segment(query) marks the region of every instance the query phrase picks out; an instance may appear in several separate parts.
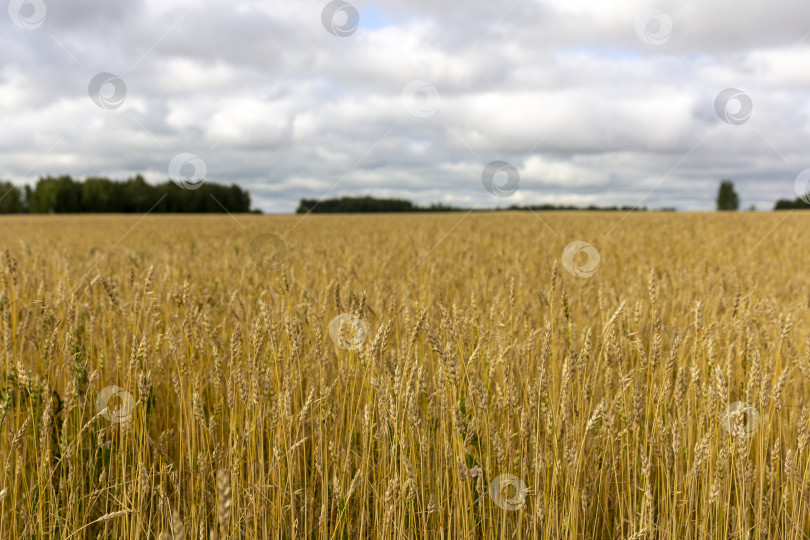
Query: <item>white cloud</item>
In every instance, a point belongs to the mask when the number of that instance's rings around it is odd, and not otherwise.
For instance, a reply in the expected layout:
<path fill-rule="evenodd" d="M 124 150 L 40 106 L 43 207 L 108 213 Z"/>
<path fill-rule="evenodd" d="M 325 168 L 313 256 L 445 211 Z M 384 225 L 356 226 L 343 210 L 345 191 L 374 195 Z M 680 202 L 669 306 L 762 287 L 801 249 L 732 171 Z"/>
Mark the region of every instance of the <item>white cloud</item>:
<path fill-rule="evenodd" d="M 45 24 L 29 32 L 0 17 L 0 116 L 0 178 L 32 183 L 39 174 L 144 174 L 151 181 L 163 181 L 170 157 L 181 151 L 195 152 L 206 161 L 213 181 L 242 184 L 266 211 L 294 211 L 299 198 L 369 193 L 410 198 L 422 204 L 438 201 L 487 206 L 521 203 L 636 204 L 671 206 L 708 209 L 713 206 L 712 184 L 727 176 L 737 181 L 740 193 L 765 207 L 779 197 L 792 197 L 791 177 L 809 165 L 804 153 L 810 139 L 810 76 L 805 68 L 810 49 L 803 1 L 782 0 L 766 5 L 719 0 L 708 4 L 666 2 L 656 5 L 672 19 L 672 34 L 659 46 L 643 43 L 635 33 L 634 19 L 648 2 L 613 4 L 596 1 L 499 3 L 476 0 L 466 3 L 390 0 L 382 4 L 356 0 L 361 26 L 351 37 L 335 37 L 321 26 L 321 0 L 276 4 L 254 1 L 165 4 L 151 0 L 115 5 L 76 0 L 70 8 L 49 2 Z M 496 158 L 513 164 L 521 173 L 521 187 L 511 200 L 493 198 L 480 183 L 482 167 Z M 127 96 L 120 109 L 102 110 L 88 98 L 88 81 L 101 71 L 113 72 L 127 83 Z M 729 86 L 749 94 L 754 108 L 749 122 L 736 126 L 722 122 L 715 112 L 715 96 Z M 402 102 L 402 90 L 414 79 L 431 83 L 440 97 L 434 112 L 413 116 Z"/>

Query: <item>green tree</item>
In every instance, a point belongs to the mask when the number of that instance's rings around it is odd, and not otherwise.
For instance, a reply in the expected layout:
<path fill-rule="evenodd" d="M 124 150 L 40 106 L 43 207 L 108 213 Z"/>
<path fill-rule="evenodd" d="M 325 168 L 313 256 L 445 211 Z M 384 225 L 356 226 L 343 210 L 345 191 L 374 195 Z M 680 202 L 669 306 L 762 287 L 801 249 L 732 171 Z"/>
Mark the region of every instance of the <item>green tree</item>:
<path fill-rule="evenodd" d="M 124 199 L 122 212 L 135 212 L 140 213 L 149 211 L 152 206 L 157 202 L 156 192 L 155 188 L 148 184 L 142 176 L 139 174 L 134 177 L 127 180 L 123 185 L 123 195 Z"/>
<path fill-rule="evenodd" d="M 82 185 L 81 204 L 82 211 L 87 212 L 120 212 L 121 210 L 115 184 L 110 180 L 106 178 L 87 178 Z"/>
<path fill-rule="evenodd" d="M 34 213 L 43 213 L 56 212 L 59 188 L 58 181 L 50 177 L 45 177 L 38 180 L 29 200 L 29 212 Z"/>
<path fill-rule="evenodd" d="M 10 182 L 0 182 L 0 214 L 19 213 L 23 211 L 24 209 L 23 199 L 21 190 Z"/>
<path fill-rule="evenodd" d="M 721 211 L 736 211 L 739 209 L 740 201 L 739 197 L 734 188 L 733 182 L 729 180 L 723 180 L 720 185 L 717 197 L 717 209 Z"/>
<path fill-rule="evenodd" d="M 24 187 L 24 211 L 30 214 L 30 207 L 31 201 L 33 197 L 33 190 L 31 186 L 27 184 Z"/>

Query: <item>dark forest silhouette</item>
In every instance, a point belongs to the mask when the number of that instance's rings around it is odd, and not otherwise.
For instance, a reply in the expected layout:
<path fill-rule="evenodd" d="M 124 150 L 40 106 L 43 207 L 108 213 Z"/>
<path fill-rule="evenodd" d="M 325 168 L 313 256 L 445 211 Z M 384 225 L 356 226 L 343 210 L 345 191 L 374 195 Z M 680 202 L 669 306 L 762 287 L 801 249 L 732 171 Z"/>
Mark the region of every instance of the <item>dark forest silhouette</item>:
<path fill-rule="evenodd" d="M 56 177 L 41 177 L 34 187 L 26 186 L 22 189 L 7 182 L 0 182 L 0 213 L 137 213 L 151 212 L 162 213 L 220 213 L 224 212 L 241 213 L 249 212 L 251 200 L 249 193 L 236 185 L 226 186 L 206 182 L 192 189 L 185 189 L 171 182 L 157 185 L 148 184 L 140 174 L 121 183 L 102 177 L 91 177 L 79 182 L 66 175 Z"/>
<path fill-rule="evenodd" d="M 302 199 L 297 209 L 296 213 L 348 213 L 425 212 L 471 211 L 473 209 L 445 205 L 440 203 L 435 203 L 429 206 L 414 205 L 411 201 L 400 199 L 374 198 L 366 195 L 366 197 L 343 197 L 320 200 L 314 199 Z M 620 206 L 603 207 L 593 206 L 583 207 L 545 204 L 523 206 L 513 205 L 506 208 L 488 209 L 479 209 L 475 211 L 493 211 L 498 210 L 521 211 L 585 210 L 602 211 L 647 211 L 646 207 Z"/>

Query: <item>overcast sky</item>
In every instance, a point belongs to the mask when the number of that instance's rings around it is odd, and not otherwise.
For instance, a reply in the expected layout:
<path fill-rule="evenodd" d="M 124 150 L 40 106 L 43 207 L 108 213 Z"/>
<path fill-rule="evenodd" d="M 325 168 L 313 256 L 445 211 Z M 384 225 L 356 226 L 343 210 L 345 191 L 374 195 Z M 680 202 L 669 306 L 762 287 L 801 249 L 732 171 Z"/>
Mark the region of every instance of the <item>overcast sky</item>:
<path fill-rule="evenodd" d="M 491 207 L 533 203 L 666 206 L 697 210 L 713 208 L 719 180 L 733 178 L 744 208 L 770 209 L 777 198 L 796 198 L 795 177 L 810 166 L 810 12 L 806 0 L 767 2 L 607 2 L 603 0 L 525 1 L 516 2 L 417 0 L 331 2 L 191 1 L 10 0 L 7 14 L 0 14 L 0 178 L 24 185 L 46 174 L 97 175 L 123 179 L 140 172 L 154 184 L 174 177 L 240 185 L 250 191 L 255 206 L 267 212 L 293 212 L 299 199 L 370 194 L 465 206 Z"/>

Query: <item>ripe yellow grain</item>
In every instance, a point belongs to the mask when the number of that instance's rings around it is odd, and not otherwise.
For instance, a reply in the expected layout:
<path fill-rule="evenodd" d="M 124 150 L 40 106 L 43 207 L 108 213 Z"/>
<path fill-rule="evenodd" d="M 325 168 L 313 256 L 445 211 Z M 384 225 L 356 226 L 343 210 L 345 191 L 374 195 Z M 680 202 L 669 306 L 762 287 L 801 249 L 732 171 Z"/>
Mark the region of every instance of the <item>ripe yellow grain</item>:
<path fill-rule="evenodd" d="M 810 322 L 806 281 L 810 252 L 799 247 L 810 226 L 810 215 L 794 214 L 629 214 L 562 213 L 507 213 L 347 216 L 276 216 L 21 216 L 0 218 L 0 538 L 252 538 L 706 538 L 802 538 L 810 528 L 810 407 Z M 574 276 L 561 258 L 564 247 L 576 239 L 598 248 L 601 264 L 591 277 Z M 283 262 L 267 266 L 248 249 L 257 234 L 274 234 L 287 249 Z M 340 315 L 363 321 L 368 334 L 348 325 L 335 341 L 328 324 Z M 108 385 L 132 394 L 130 403 L 120 392 L 103 407 L 96 401 Z M 731 414 L 739 401 L 757 413 Z M 127 403 L 133 404 L 129 415 L 116 416 Z"/>

